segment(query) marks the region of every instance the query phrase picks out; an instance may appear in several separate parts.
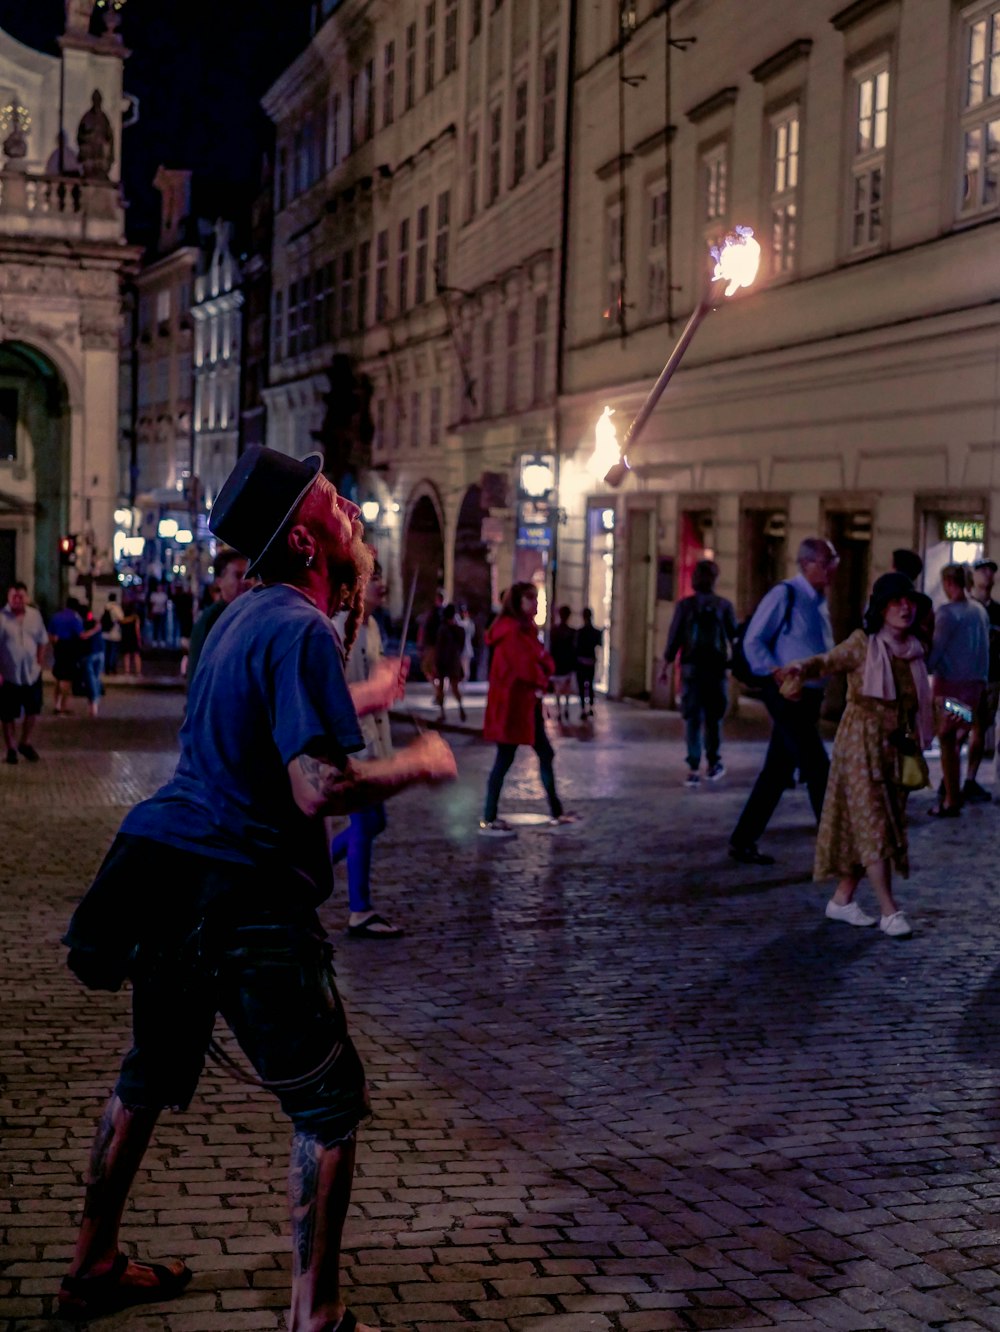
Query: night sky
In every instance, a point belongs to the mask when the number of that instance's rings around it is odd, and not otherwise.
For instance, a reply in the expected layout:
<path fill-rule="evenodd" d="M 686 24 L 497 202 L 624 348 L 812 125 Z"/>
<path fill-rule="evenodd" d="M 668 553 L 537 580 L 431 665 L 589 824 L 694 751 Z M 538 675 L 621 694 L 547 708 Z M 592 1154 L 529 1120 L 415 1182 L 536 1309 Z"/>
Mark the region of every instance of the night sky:
<path fill-rule="evenodd" d="M 159 197 L 151 183 L 158 164 L 194 170 L 194 211 L 210 219 L 220 214 L 241 220 L 258 182 L 261 151 L 268 141 L 267 120 L 259 106 L 260 95 L 308 41 L 309 0 L 128 0 L 120 27 L 126 45 L 133 53 L 125 66 L 125 87 L 140 98 L 140 122 L 124 132 L 123 170 L 129 207 L 128 228 L 131 241 L 150 244 L 155 234 Z M 19 40 L 38 49 L 57 55 L 56 39 L 64 28 L 64 0 L 0 0 L 0 27 Z"/>

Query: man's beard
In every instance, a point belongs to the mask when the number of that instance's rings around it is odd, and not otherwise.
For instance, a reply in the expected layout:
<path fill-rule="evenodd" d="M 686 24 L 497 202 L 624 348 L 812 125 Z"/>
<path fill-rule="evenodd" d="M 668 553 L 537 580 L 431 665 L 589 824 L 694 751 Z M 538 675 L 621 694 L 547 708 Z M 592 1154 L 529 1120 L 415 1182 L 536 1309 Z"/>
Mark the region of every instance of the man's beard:
<path fill-rule="evenodd" d="M 333 613 L 345 610 L 349 613 L 344 636 L 345 647 L 349 653 L 363 617 L 364 596 L 370 578 L 374 571 L 374 554 L 364 541 L 364 529 L 360 522 L 355 521 L 352 525 L 352 538 L 350 546 L 329 555 L 327 563 L 329 582 L 335 604 L 331 608 Z"/>

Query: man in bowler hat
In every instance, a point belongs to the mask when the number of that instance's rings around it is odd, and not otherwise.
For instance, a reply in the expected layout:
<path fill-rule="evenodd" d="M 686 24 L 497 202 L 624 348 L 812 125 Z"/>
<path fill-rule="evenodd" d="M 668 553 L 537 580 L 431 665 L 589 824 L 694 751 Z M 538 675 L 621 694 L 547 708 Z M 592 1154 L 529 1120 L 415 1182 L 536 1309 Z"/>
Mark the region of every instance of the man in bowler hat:
<path fill-rule="evenodd" d="M 438 734 L 427 734 L 387 760 L 352 759 L 364 746 L 356 712 L 387 707 L 401 692 L 399 663 L 386 662 L 353 700 L 344 678 L 342 647 L 329 617 L 345 608 L 348 648 L 360 622 L 364 587 L 373 565 L 354 507 L 321 475 L 319 454 L 301 461 L 256 445 L 243 454 L 215 503 L 210 527 L 217 536 L 247 556 L 262 585 L 231 603 L 213 628 L 191 687 L 177 770 L 165 787 L 131 811 L 67 933 L 70 967 L 90 987 L 116 989 L 127 976 L 132 982 L 133 1042 L 94 1142 L 79 1240 L 58 1297 L 63 1315 L 85 1320 L 133 1304 L 159 1301 L 181 1293 L 192 1275 L 182 1261 L 155 1265 L 120 1253 L 118 1233 L 127 1196 L 162 1108 L 187 1108 L 198 1082 L 217 1012 L 222 1014 L 262 1084 L 275 1092 L 293 1124 L 290 1177 L 294 1262 L 289 1332 L 367 1332 L 342 1299 L 339 1274 L 340 1243 L 353 1175 L 356 1129 L 369 1110 L 364 1071 L 350 1037 L 330 964 L 330 949 L 315 912 L 333 886 L 322 816 L 362 810 L 414 784 L 450 780 L 456 772 L 453 754 Z"/>

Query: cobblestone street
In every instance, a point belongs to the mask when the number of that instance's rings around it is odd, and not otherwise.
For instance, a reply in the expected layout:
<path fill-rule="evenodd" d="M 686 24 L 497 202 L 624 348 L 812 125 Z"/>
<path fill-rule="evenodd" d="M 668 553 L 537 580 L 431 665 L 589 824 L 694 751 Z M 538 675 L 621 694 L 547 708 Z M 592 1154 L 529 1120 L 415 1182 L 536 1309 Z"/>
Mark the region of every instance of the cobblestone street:
<path fill-rule="evenodd" d="M 595 741 L 558 740 L 556 768 L 564 803 L 584 815 L 583 825 L 558 836 L 528 825 L 512 843 L 480 840 L 475 830 L 492 750 L 470 734 L 453 735 L 462 777 L 456 788 L 400 797 L 376 853 L 377 906 L 408 929 L 401 941 L 347 941 L 345 892 L 322 913 L 338 944 L 338 976 L 370 1078 L 376 1115 L 363 1133 L 346 1245 L 347 1298 L 360 1317 L 396 1332 L 530 1332 L 664 1332 L 668 1329 L 1000 1329 L 1000 962 L 996 951 L 998 807 L 977 808 L 945 826 L 925 818 L 929 792 L 913 799 L 912 878 L 899 895 L 916 933 L 904 943 L 823 919 L 828 887 L 811 883 L 812 824 L 804 792 L 789 793 L 762 845 L 779 859 L 774 868 L 740 868 L 726 857 L 726 840 L 762 754 L 761 727 L 749 719 L 731 728 L 723 782 L 685 792 L 679 718 L 621 705 L 600 707 Z M 66 969 L 59 936 L 127 808 L 172 770 L 180 695 L 117 689 L 98 723 L 45 717 L 36 737 L 43 762 L 1 767 L 0 1105 L 4 1191 L 0 1203 L 0 1326 L 21 1332 L 48 1327 L 73 1239 L 91 1134 L 127 1040 L 128 995 L 86 994 Z M 284 1184 L 288 1129 L 271 1099 L 210 1064 L 189 1113 L 163 1116 L 122 1232 L 133 1253 L 186 1258 L 196 1279 L 179 1301 L 106 1319 L 101 1327 L 163 1332 L 284 1328 L 290 1260 Z M 502 812 L 543 809 L 534 756 L 522 751 L 506 785 Z"/>

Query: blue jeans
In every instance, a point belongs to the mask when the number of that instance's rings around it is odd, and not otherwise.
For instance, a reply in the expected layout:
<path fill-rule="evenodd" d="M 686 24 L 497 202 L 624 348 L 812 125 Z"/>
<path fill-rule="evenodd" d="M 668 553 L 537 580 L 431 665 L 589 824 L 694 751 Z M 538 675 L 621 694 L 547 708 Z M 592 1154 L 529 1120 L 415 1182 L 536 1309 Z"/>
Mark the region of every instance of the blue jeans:
<path fill-rule="evenodd" d="M 379 804 L 350 814 L 349 827 L 338 834 L 331 843 L 331 859 L 334 864 L 346 859 L 347 865 L 349 905 L 352 912 L 368 912 L 372 910 L 370 879 L 374 839 L 386 829 L 385 805 Z"/>
<path fill-rule="evenodd" d="M 553 762 L 554 752 L 546 734 L 541 702 L 538 701 L 535 714 L 535 738 L 533 747 L 539 759 L 541 781 L 546 792 L 552 816 L 558 818 L 564 811 L 556 791 Z M 488 779 L 484 816 L 484 822 L 496 821 L 500 795 L 504 779 L 514 760 L 518 745 L 499 743 L 496 758 Z"/>
<path fill-rule="evenodd" d="M 711 767 L 720 761 L 721 721 L 725 713 L 727 702 L 726 679 L 697 673 L 696 667 L 682 667 L 682 685 L 681 712 L 684 720 L 688 767 L 694 772 L 699 768 L 702 754 L 702 730 L 707 761 Z"/>

